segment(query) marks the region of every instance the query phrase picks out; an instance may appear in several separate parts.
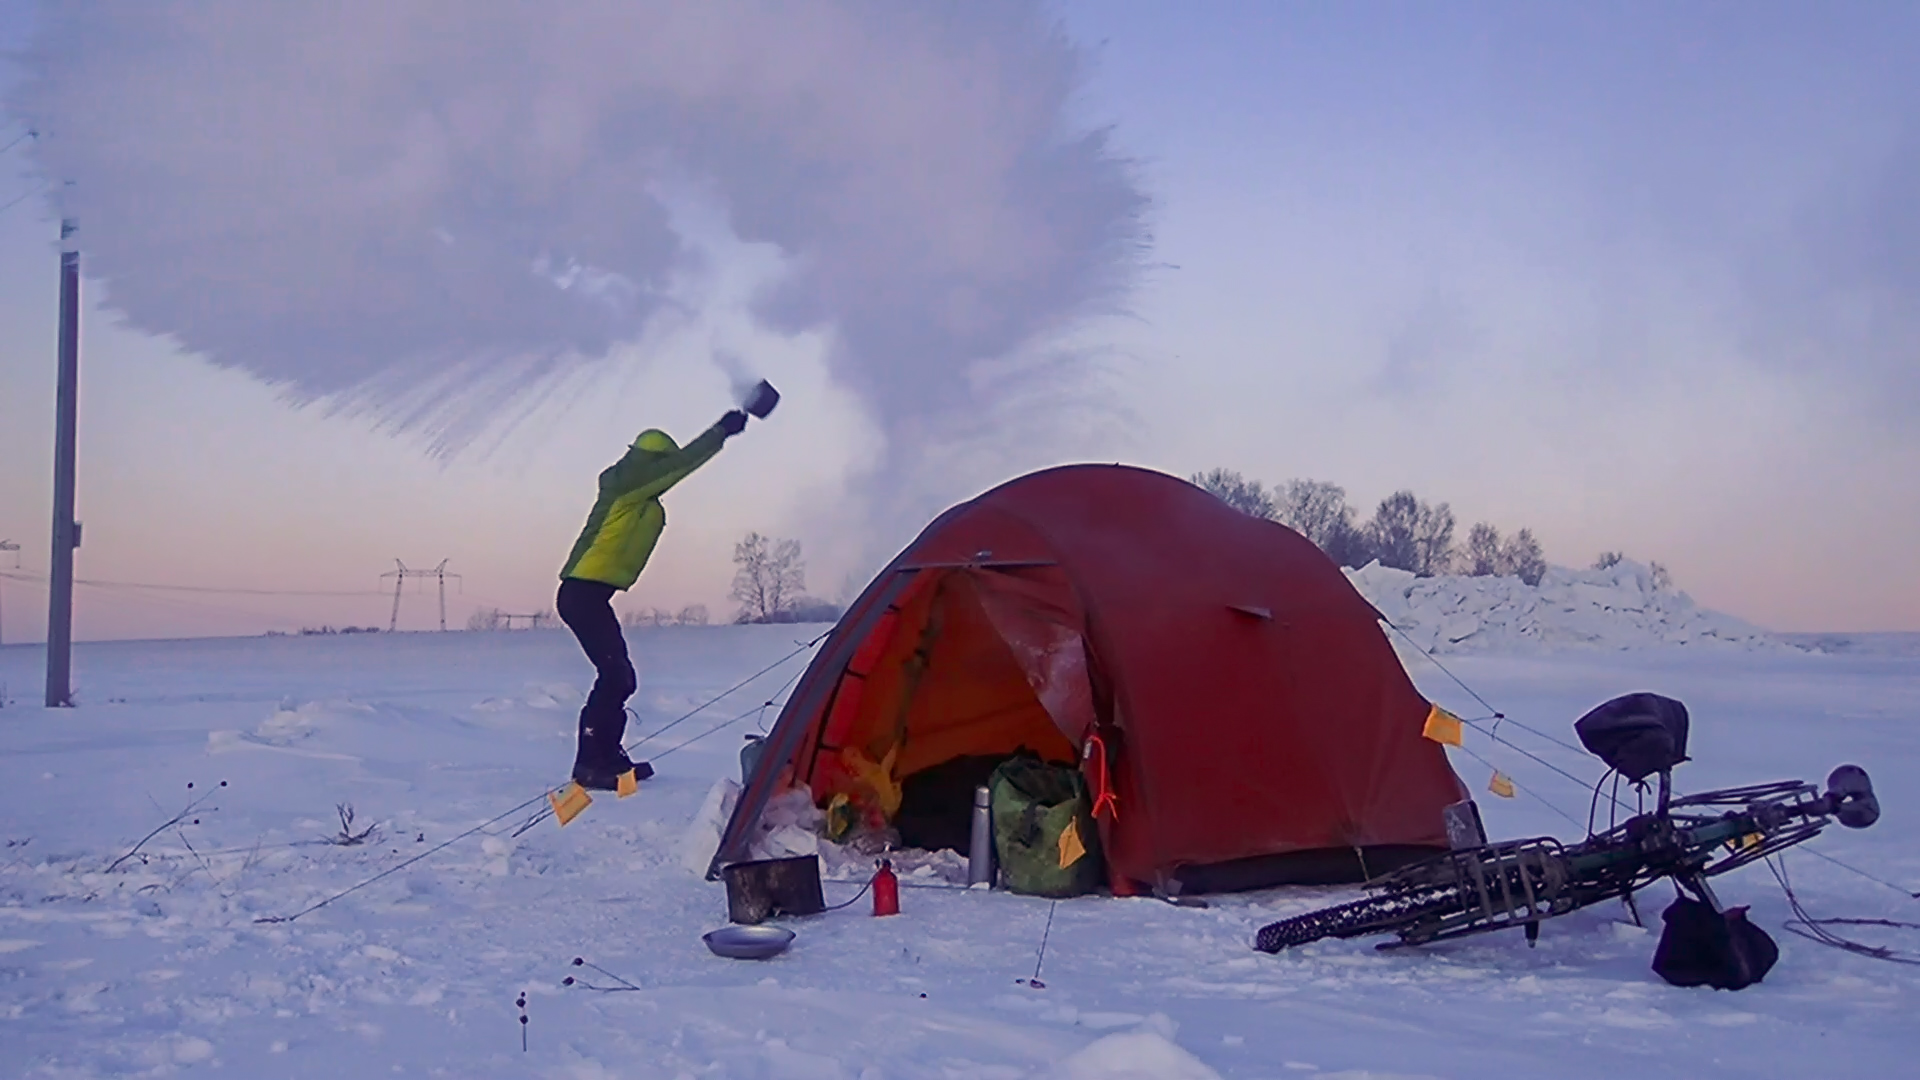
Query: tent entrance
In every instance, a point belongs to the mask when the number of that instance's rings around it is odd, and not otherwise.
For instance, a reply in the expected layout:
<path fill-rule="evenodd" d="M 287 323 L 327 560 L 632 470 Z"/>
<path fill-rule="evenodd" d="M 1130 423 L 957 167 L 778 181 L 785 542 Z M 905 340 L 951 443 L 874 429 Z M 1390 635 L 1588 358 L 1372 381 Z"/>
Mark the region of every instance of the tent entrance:
<path fill-rule="evenodd" d="M 1051 567 L 1004 570 L 958 567 L 921 569 L 849 661 L 828 704 L 824 720 L 796 758 L 796 782 L 810 787 L 816 803 L 825 806 L 843 794 L 867 823 L 894 825 L 908 846 L 964 846 L 973 790 L 999 762 L 1023 749 L 1060 764 L 1077 761 L 1077 736 L 1091 719 L 1084 649 L 1063 581 Z"/>

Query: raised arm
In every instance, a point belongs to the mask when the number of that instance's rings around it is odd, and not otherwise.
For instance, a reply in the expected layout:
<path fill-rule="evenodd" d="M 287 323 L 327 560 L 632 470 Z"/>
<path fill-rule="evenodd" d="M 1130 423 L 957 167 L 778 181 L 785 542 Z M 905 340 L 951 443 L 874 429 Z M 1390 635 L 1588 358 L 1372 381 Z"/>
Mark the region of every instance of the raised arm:
<path fill-rule="evenodd" d="M 624 495 L 637 494 L 642 499 L 658 497 L 718 453 L 729 436 L 738 432 L 739 427 L 730 422 L 731 413 L 681 449 L 663 454 L 632 451 L 603 475 L 603 488 Z"/>

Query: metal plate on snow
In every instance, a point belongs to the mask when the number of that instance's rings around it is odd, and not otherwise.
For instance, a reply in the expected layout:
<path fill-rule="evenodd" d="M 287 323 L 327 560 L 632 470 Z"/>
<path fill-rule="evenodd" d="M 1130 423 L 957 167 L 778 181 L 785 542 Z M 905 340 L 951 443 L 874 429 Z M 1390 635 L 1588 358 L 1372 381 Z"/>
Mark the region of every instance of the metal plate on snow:
<path fill-rule="evenodd" d="M 713 953 L 726 958 L 756 960 L 767 959 L 784 952 L 795 938 L 794 932 L 781 927 L 765 925 L 734 925 L 706 933 L 702 938 Z"/>

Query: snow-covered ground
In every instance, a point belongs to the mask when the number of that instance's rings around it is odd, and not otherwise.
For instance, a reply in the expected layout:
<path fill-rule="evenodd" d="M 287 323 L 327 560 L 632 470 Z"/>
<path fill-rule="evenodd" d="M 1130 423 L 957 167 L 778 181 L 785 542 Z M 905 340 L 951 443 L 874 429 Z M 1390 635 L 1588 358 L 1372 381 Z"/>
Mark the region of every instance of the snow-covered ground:
<path fill-rule="evenodd" d="M 590 672 L 564 632 L 103 643 L 78 648 L 79 708 L 39 709 L 40 649 L 0 648 L 0 1017 L 0 1075 L 222 1075 L 238 1077 L 1120 1077 L 1772 1077 L 1911 1075 L 1920 1049 L 1920 971 L 1821 947 L 1780 931 L 1786 903 L 1763 867 L 1723 878 L 1719 892 L 1777 935 L 1783 958 L 1764 984 L 1739 993 L 1668 988 L 1647 969 L 1655 940 L 1608 905 L 1549 923 L 1536 950 L 1513 933 L 1384 954 L 1367 942 L 1325 942 L 1279 957 L 1250 951 L 1251 933 L 1270 919 L 1355 895 L 1347 889 L 1291 889 L 1218 899 L 1205 911 L 1102 897 L 1058 904 L 1039 990 L 1027 988 L 1050 905 L 1003 894 L 908 888 L 899 918 L 872 919 L 860 905 L 794 923 L 796 946 L 770 963 L 729 962 L 706 953 L 699 935 L 724 923 L 724 893 L 682 866 L 682 840 L 715 779 L 735 773 L 744 722 L 663 757 L 659 752 L 768 700 L 805 660 L 801 656 L 646 747 L 661 773 L 630 800 L 602 799 L 565 830 L 546 822 L 516 838 L 523 812 L 288 924 L 255 920 L 295 912 L 537 796 L 569 766 L 574 712 Z M 1920 889 L 1920 859 L 1906 797 L 1920 778 L 1920 654 L 1909 648 L 1684 649 L 1447 656 L 1447 667 L 1513 719 L 1569 742 L 1571 719 L 1606 696 L 1647 688 L 1685 699 L 1696 721 L 1684 788 L 1824 774 L 1843 760 L 1866 765 L 1883 793 L 1886 816 L 1873 830 L 1831 833 L 1810 845 L 1908 889 Z M 793 650 L 805 627 L 634 630 L 643 730 L 651 730 Z M 1558 810 L 1585 820 L 1588 792 L 1473 731 L 1466 746 L 1548 800 L 1481 798 L 1491 831 L 1502 836 L 1577 832 Z M 1786 857 L 1804 899 L 1817 913 L 1920 921 L 1920 902 L 1798 851 Z M 1593 762 L 1507 723 L 1500 733 L 1582 778 L 1599 774 Z M 1424 660 L 1411 668 L 1427 694 L 1469 718 L 1484 710 Z M 339 803 L 379 832 L 366 844 L 333 845 Z M 611 985 L 578 956 L 640 987 L 607 994 L 561 982 L 572 975 Z M 204 792 L 206 803 L 109 870 L 138 840 Z M 1459 753 L 1460 774 L 1480 790 L 1489 766 Z M 831 882 L 828 901 L 850 898 L 855 886 Z M 526 1051 L 515 998 L 526 994 Z"/>

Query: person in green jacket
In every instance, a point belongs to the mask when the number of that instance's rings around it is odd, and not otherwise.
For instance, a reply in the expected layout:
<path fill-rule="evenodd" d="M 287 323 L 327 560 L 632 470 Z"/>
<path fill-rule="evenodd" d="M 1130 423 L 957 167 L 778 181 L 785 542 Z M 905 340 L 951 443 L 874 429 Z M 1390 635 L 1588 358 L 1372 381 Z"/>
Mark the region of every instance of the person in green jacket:
<path fill-rule="evenodd" d="M 571 778 L 584 789 L 615 790 L 622 775 L 631 770 L 637 782 L 654 774 L 648 762 L 631 762 L 622 744 L 626 721 L 625 702 L 637 688 L 637 678 L 610 598 L 634 584 L 656 546 L 666 521 L 660 496 L 717 453 L 727 439 L 745 429 L 748 414 L 736 408 L 682 449 L 657 428 L 642 432 L 622 458 L 599 475 L 597 500 L 562 570 L 556 605 L 558 616 L 572 630 L 596 671 L 596 678 L 579 718 L 578 745 Z"/>

